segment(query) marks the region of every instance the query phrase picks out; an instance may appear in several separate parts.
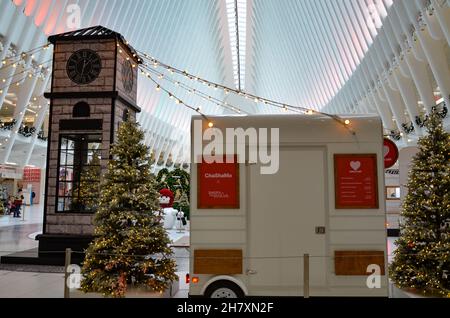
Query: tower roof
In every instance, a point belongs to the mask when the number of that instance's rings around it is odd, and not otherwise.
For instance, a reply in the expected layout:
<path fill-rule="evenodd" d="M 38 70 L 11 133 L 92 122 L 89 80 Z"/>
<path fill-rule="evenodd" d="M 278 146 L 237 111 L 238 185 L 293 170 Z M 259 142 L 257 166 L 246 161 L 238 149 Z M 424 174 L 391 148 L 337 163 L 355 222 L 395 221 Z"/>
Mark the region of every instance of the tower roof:
<path fill-rule="evenodd" d="M 128 49 L 131 54 L 136 60 L 137 63 L 141 64 L 142 62 L 137 52 L 125 39 L 121 34 L 105 27 L 99 25 L 91 27 L 68 32 L 59 34 L 53 35 L 48 38 L 48 41 L 53 44 L 57 42 L 65 41 L 84 40 L 93 40 L 114 39 L 119 41 Z"/>

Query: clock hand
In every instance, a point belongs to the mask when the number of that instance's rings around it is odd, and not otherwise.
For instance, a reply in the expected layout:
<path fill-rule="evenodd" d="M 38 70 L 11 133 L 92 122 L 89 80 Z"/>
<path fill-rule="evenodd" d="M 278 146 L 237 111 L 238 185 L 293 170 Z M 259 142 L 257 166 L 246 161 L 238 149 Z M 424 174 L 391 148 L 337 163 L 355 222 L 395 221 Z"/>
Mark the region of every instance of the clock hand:
<path fill-rule="evenodd" d="M 85 75 L 84 74 L 84 71 L 87 64 L 86 65 L 86 60 L 84 60 L 83 67 L 81 72 L 81 76 Z"/>

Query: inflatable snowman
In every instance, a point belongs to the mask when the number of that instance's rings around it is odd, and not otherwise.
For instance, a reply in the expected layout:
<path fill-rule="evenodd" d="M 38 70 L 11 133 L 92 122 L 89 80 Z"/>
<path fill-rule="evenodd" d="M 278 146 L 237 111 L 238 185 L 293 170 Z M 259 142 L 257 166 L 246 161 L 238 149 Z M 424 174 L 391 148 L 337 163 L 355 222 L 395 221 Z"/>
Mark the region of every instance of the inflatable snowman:
<path fill-rule="evenodd" d="M 160 191 L 160 197 L 159 199 L 160 205 L 163 211 L 162 219 L 163 221 L 163 227 L 166 229 L 171 229 L 174 227 L 177 216 L 178 211 L 174 209 L 173 210 L 174 195 L 172 191 L 168 189 L 163 189 L 161 190 Z"/>

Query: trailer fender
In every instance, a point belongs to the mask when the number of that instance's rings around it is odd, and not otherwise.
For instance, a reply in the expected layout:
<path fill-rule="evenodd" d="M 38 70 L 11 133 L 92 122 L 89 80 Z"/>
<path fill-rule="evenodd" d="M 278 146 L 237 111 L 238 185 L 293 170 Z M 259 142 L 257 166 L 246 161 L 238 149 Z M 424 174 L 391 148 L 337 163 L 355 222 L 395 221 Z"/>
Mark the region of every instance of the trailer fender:
<path fill-rule="evenodd" d="M 240 287 L 246 296 L 248 295 L 248 291 L 244 283 L 240 280 L 235 277 L 226 275 L 219 275 L 221 276 L 216 276 L 212 277 L 207 283 L 206 282 L 202 288 L 201 293 L 203 296 L 205 293 L 207 288 L 213 283 L 217 281 L 223 280 L 227 280 L 234 283 Z"/>

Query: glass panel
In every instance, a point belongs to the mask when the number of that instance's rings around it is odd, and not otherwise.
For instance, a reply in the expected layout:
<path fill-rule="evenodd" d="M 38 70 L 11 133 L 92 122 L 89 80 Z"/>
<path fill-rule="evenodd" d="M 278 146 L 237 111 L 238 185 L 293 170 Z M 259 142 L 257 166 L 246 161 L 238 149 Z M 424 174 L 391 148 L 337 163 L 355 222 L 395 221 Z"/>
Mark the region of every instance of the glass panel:
<path fill-rule="evenodd" d="M 64 210 L 64 197 L 60 198 L 58 200 L 58 206 L 57 208 L 58 212 L 63 212 Z"/>
<path fill-rule="evenodd" d="M 61 142 L 60 156 L 61 156 L 59 172 L 58 207 L 58 211 L 63 212 L 95 212 L 98 202 L 101 167 L 101 143 L 102 139 L 101 135 L 69 135 L 62 137 Z"/>
<path fill-rule="evenodd" d="M 68 197 L 66 197 L 65 200 L 64 211 L 73 211 L 71 201 L 72 203 L 72 198 Z"/>

